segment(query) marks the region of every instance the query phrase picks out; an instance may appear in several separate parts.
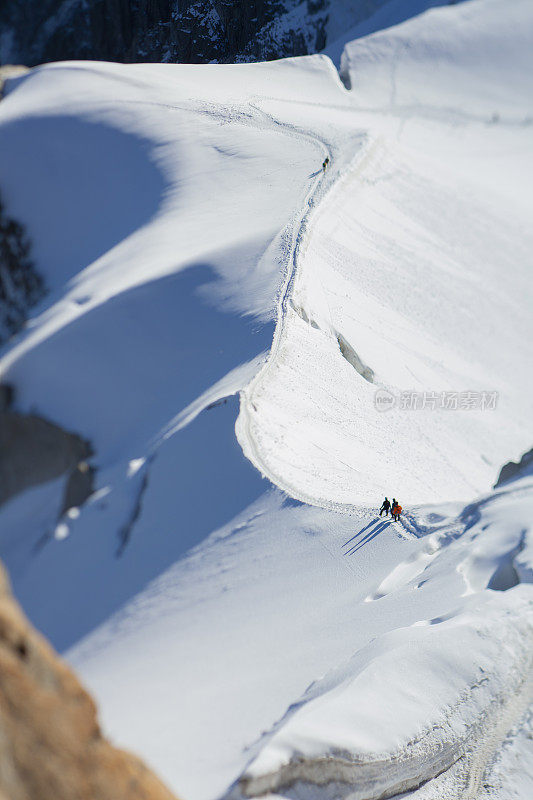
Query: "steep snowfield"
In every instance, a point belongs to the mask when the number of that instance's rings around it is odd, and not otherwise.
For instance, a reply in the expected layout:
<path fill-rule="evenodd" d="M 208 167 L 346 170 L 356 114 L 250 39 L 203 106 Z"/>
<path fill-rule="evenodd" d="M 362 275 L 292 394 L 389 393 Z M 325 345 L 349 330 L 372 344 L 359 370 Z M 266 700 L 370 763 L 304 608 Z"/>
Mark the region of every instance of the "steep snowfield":
<path fill-rule="evenodd" d="M 237 433 L 246 453 L 267 476 L 304 502 L 371 503 L 378 494 L 395 491 L 408 503 L 467 498 L 489 486 L 506 450 L 519 453 L 533 414 L 529 362 L 533 320 L 524 297 L 531 297 L 531 181 L 533 167 L 531 76 L 533 35 L 528 3 L 517 2 L 501 21 L 501 4 L 474 2 L 428 12 L 421 17 L 348 46 L 342 63 L 365 131 L 364 145 L 322 203 L 310 213 L 297 256 L 291 298 L 276 336 L 269 364 L 247 390 Z M 395 406 L 376 414 L 376 389 L 395 399 Z"/>
<path fill-rule="evenodd" d="M 532 12 L 525 1 L 477 0 L 432 12 L 348 46 L 342 61 L 346 90 L 329 60 L 320 56 L 268 64 L 228 66 L 53 64 L 8 82 L 0 113 L 0 187 L 11 215 L 27 224 L 38 265 L 50 290 L 23 333 L 1 352 L 0 376 L 16 386 L 18 411 L 34 411 L 92 440 L 96 493 L 57 523 L 64 480 L 29 490 L 0 509 L 0 548 L 22 602 L 34 622 L 65 652 L 99 700 L 104 725 L 117 742 L 142 754 L 181 796 L 195 800 L 273 793 L 286 798 L 376 798 L 406 790 L 418 800 L 486 796 L 530 798 L 531 769 L 516 772 L 517 760 L 532 759 L 526 711 L 531 701 L 533 479 L 525 474 L 490 492 L 502 463 L 531 447 L 530 278 Z M 400 497 L 406 513 L 401 524 L 375 516 L 383 493 Z M 438 409 L 444 390 L 476 404 L 488 392 L 486 410 Z M 401 392 L 433 392 L 424 409 L 402 409 Z M 386 412 L 375 409 L 376 390 L 397 403 Z"/>

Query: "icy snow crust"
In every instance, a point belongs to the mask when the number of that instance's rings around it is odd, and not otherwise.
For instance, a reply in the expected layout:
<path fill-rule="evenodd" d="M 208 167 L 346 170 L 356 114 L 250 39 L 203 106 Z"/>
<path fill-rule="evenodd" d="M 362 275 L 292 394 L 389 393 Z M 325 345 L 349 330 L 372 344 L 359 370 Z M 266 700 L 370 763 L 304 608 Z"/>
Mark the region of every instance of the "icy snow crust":
<path fill-rule="evenodd" d="M 419 800 L 472 797 L 531 798 L 531 770 L 512 768 L 518 759 L 532 759 L 529 729 L 533 642 L 533 478 L 522 476 L 490 492 L 501 465 L 532 446 L 524 437 L 531 419 L 530 322 L 532 21 L 530 3 L 477 1 L 436 10 L 347 46 L 341 65 L 348 90 L 324 56 L 241 66 L 54 64 L 9 81 L 0 110 L 0 187 L 11 214 L 26 223 L 50 291 L 23 333 L 1 352 L 0 373 L 16 385 L 18 410 L 34 411 L 92 440 L 97 491 L 56 526 L 64 480 L 25 492 L 0 509 L 0 546 L 18 593 L 32 619 L 72 661 L 99 700 L 106 728 L 116 741 L 142 754 L 180 796 L 194 800 L 248 796 L 367 800 L 404 793 Z M 377 390 L 495 390 L 501 395 L 491 411 L 375 411 Z M 400 525 L 375 515 L 382 494 L 397 494 L 407 511 Z"/>

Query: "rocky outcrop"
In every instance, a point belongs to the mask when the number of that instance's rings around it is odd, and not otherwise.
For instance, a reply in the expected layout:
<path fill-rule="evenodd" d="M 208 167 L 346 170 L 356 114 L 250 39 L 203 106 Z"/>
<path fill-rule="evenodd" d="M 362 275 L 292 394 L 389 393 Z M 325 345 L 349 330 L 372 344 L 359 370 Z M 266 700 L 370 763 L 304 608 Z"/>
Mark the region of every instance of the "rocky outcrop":
<path fill-rule="evenodd" d="M 32 627 L 11 595 L 5 573 L 0 563 L 0 800 L 172 800 L 173 796 L 139 759 L 110 745 L 99 728 L 95 704 L 69 668 L 63 663 L 44 639 Z"/>
<path fill-rule="evenodd" d="M 0 389 L 0 506 L 24 490 L 52 480 L 63 475 L 67 476 L 61 512 L 81 505 L 93 491 L 94 470 L 86 461 L 92 454 L 91 444 L 75 433 L 67 431 L 55 424 L 34 414 L 22 414 L 12 410 L 15 389 L 8 384 L 1 384 Z"/>
<path fill-rule="evenodd" d="M 533 474 L 533 449 L 523 454 L 519 462 L 509 462 L 504 465 L 501 470 L 497 481 L 493 488 L 497 488 L 506 483 L 512 480 L 516 480 L 523 477 Z"/>
<path fill-rule="evenodd" d="M 26 489 L 46 482 L 67 474 L 68 478 L 62 510 L 81 505 L 90 493 L 92 482 L 92 471 L 86 460 L 91 454 L 90 445 L 76 434 L 67 431 L 36 415 L 24 415 L 9 411 L 0 412 L 0 505 Z"/>
<path fill-rule="evenodd" d="M 0 42 L 4 42 L 0 55 L 0 63 L 16 59 L 29 65 L 65 59 L 92 59 L 127 62 L 142 61 L 161 61 L 195 63 L 252 61 L 312 53 L 322 49 L 326 44 L 325 28 L 330 10 L 330 0 L 178 0 L 88 0 L 66 3 L 62 0 L 3 0 L 0 12 Z"/>

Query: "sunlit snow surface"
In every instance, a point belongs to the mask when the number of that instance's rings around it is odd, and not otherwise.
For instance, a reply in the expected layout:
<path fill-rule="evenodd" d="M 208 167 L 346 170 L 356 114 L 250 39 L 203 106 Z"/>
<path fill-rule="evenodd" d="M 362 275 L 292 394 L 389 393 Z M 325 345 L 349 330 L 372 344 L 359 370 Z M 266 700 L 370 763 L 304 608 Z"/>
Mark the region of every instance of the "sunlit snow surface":
<path fill-rule="evenodd" d="M 11 213 L 26 223 L 49 293 L 20 337 L 2 350 L 1 378 L 16 384 L 18 410 L 35 411 L 93 441 L 96 491 L 83 507 L 56 524 L 64 480 L 25 492 L 0 510 L 0 545 L 17 593 L 31 617 L 74 664 L 100 703 L 104 726 L 117 742 L 140 753 L 185 800 L 274 792 L 288 798 L 368 798 L 408 791 L 419 800 L 467 797 L 528 798 L 533 791 L 529 737 L 533 640 L 532 543 L 533 478 L 525 476 L 491 492 L 500 465 L 531 447 L 531 214 L 533 15 L 528 2 L 475 1 L 436 10 L 347 46 L 341 63 L 347 91 L 327 58 L 317 57 L 241 66 L 112 65 L 82 62 L 51 65 L 10 81 L 0 107 L 0 188 Z M 498 392 L 495 409 L 403 409 L 408 393 L 485 392 Z M 401 524 L 375 516 L 383 494 L 399 496 L 406 512 Z M 377 389 L 396 398 L 396 408 L 380 413 L 374 404 Z"/>

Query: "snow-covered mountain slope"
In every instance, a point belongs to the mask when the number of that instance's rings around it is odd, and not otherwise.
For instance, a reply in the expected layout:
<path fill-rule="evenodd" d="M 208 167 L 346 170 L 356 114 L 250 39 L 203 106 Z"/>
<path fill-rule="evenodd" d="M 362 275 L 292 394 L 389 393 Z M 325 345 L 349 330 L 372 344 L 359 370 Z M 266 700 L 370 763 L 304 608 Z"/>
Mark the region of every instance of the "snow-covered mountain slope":
<path fill-rule="evenodd" d="M 519 450 L 532 413 L 528 361 L 532 336 L 530 307 L 522 299 L 531 296 L 531 178 L 533 163 L 530 76 L 532 35 L 528 3 L 514 3 L 513 12 L 500 24 L 499 3 L 470 3 L 454 9 L 437 9 L 399 27 L 348 46 L 343 62 L 366 135 L 361 150 L 321 204 L 309 215 L 296 260 L 291 297 L 277 334 L 268 366 L 247 390 L 238 432 L 246 453 L 271 479 L 305 501 L 357 503 L 394 489 L 408 502 L 464 498 L 488 486 L 506 447 Z M 376 414 L 376 398 L 395 402 Z"/>
<path fill-rule="evenodd" d="M 6 507 L 14 550 L 5 556 L 18 584 L 18 592 L 33 619 L 62 648 L 87 632 L 197 541 L 241 510 L 261 491 L 245 487 L 261 483 L 251 467 L 237 494 L 232 488 L 242 456 L 234 439 L 231 410 L 210 410 L 217 420 L 197 425 L 187 448 L 184 430 L 202 410 L 247 385 L 270 342 L 277 294 L 306 202 L 323 178 L 321 164 L 328 151 L 319 134 L 272 117 L 266 97 L 276 84 L 279 108 L 290 108 L 298 98 L 302 117 L 320 115 L 316 101 L 338 99 L 338 128 L 330 138 L 341 162 L 354 147 L 342 109 L 350 109 L 345 91 L 329 61 L 320 57 L 296 62 L 230 67 L 177 67 L 64 64 L 41 68 L 9 84 L 13 88 L 1 105 L 0 144 L 11 157 L 2 161 L 0 180 L 13 215 L 25 221 L 34 244 L 34 258 L 50 290 L 24 333 L 5 350 L 0 366 L 3 380 L 15 385 L 19 412 L 35 412 L 90 440 L 96 454 L 97 492 L 81 514 L 64 520 L 57 533 L 100 530 L 105 556 L 92 537 L 86 554 L 78 549 L 84 535 L 39 549 L 37 557 L 27 558 L 48 533 L 59 501 L 42 510 L 42 488 Z M 164 502 L 168 523 L 199 526 L 195 536 L 170 538 L 162 528 L 163 547 L 152 545 L 153 558 L 135 557 L 135 569 L 118 569 L 111 556 L 122 547 L 140 507 L 158 488 L 153 464 L 162 446 L 173 452 L 165 480 L 173 485 Z M 102 562 L 116 573 L 94 604 L 86 603 L 88 588 L 101 579 Z M 220 500 L 204 504 L 208 519 L 199 524 L 202 491 L 208 479 Z M 58 569 L 69 577 L 56 594 L 42 601 Z M 204 476 L 206 447 L 213 477 Z M 197 494 L 192 496 L 184 474 L 185 470 Z M 229 468 L 233 449 L 238 463 Z"/>
<path fill-rule="evenodd" d="M 116 739 L 143 753 L 184 796 L 214 797 L 243 772 L 232 793 L 256 796 L 275 789 L 293 798 L 289 785 L 302 780 L 299 796 L 331 797 L 331 786 L 317 796 L 310 786 L 348 781 L 348 787 L 337 786 L 336 796 L 380 797 L 384 791 L 412 788 L 454 765 L 435 785 L 435 797 L 461 797 L 475 761 L 477 783 L 500 740 L 520 718 L 531 699 L 530 685 L 533 626 L 533 598 L 530 584 L 510 588 L 527 569 L 533 484 L 528 478 L 445 518 L 432 507 L 410 515 L 407 532 L 365 510 L 351 517 L 285 501 L 278 491 L 267 493 L 187 555 L 68 655 L 101 702 L 104 721 Z M 505 725 L 491 739 L 502 718 Z M 449 782 L 451 794 L 440 793 Z"/>
<path fill-rule="evenodd" d="M 35 261 L 49 289 L 26 329 L 1 352 L 0 375 L 15 387 L 17 411 L 36 413 L 92 441 L 96 491 L 81 508 L 71 509 L 57 524 L 64 479 L 28 490 L 0 508 L 0 547 L 29 616 L 73 662 L 99 700 L 104 723 L 117 742 L 141 753 L 181 797 L 206 800 L 228 794 L 376 797 L 405 789 L 418 798 L 473 797 L 484 780 L 504 788 L 503 765 L 527 748 L 532 612 L 530 522 L 533 485 L 527 475 L 490 492 L 501 465 L 530 447 L 531 406 L 529 284 L 532 140 L 530 118 L 531 11 L 527 2 L 476 1 L 438 10 L 348 47 L 342 64 L 349 91 L 325 56 L 240 66 L 54 64 L 8 82 L 0 113 L 0 182 L 8 213 L 28 226 Z M 406 512 L 402 524 L 375 517 L 383 493 L 399 496 Z M 485 771 L 510 728 L 516 730 L 493 773 Z M 445 392 L 447 402 L 487 403 L 485 410 L 438 408 Z M 387 412 L 376 409 L 377 390 L 399 403 Z M 425 393 L 426 409 L 401 408 L 413 398 Z M 503 52 L 497 72 L 488 62 Z"/>

